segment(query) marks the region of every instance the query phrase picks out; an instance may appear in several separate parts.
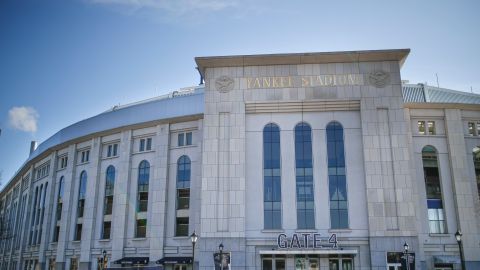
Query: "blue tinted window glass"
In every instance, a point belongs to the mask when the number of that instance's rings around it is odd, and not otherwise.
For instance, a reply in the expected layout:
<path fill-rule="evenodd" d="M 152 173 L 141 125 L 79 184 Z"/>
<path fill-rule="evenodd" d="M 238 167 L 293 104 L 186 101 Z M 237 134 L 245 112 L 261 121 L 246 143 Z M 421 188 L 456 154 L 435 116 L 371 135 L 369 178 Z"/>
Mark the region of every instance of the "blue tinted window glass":
<path fill-rule="evenodd" d="M 315 229 L 314 208 L 313 176 L 313 171 L 311 133 L 311 129 L 309 125 L 305 123 L 300 123 L 295 128 L 295 154 L 296 176 L 296 189 L 297 211 L 297 227 L 300 229 Z"/>
<path fill-rule="evenodd" d="M 189 157 L 184 155 L 179 158 L 177 162 L 177 188 L 190 188 L 191 167 L 191 161 Z"/>
<path fill-rule="evenodd" d="M 184 133 L 179 133 L 178 136 L 178 146 L 184 146 Z"/>
<path fill-rule="evenodd" d="M 263 182 L 264 186 L 264 225 L 265 229 L 281 229 L 281 196 L 280 155 L 280 129 L 274 124 L 269 124 L 264 127 L 263 134 L 264 180 Z"/>
<path fill-rule="evenodd" d="M 345 173 L 345 154 L 343 134 L 343 127 L 337 122 L 332 122 L 327 125 L 326 133 L 327 135 L 327 149 L 328 163 L 329 185 L 330 210 L 331 228 L 348 228 L 348 201 L 346 180 Z"/>
<path fill-rule="evenodd" d="M 107 169 L 106 174 L 106 181 L 105 192 L 105 196 L 109 196 L 113 195 L 115 179 L 115 170 L 114 166 L 110 165 Z"/>
<path fill-rule="evenodd" d="M 427 202 L 428 212 L 429 213 L 428 218 L 430 226 L 429 227 L 430 233 L 446 233 L 446 225 L 444 217 L 444 212 L 442 198 L 442 191 L 438 166 L 437 152 L 435 148 L 431 146 L 425 146 L 422 150 L 422 158 L 424 173 L 425 185 Z"/>
<path fill-rule="evenodd" d="M 144 160 L 140 162 L 138 172 L 138 180 L 137 185 L 138 183 L 137 198 L 137 211 L 140 212 L 147 212 L 148 202 L 149 178 L 149 174 L 150 166 L 148 162 L 149 161 Z"/>

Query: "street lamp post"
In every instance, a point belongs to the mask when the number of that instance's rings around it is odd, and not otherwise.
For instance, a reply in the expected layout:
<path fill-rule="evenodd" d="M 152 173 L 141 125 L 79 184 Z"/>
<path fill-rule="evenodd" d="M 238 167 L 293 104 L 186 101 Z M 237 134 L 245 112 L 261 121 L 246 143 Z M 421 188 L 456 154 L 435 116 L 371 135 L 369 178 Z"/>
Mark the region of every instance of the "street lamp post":
<path fill-rule="evenodd" d="M 462 240 L 462 235 L 461 231 L 458 230 L 455 234 L 455 237 L 458 244 L 459 248 L 461 263 L 461 269 L 463 270 L 467 269 L 465 267 L 464 255 L 463 253 Z"/>
<path fill-rule="evenodd" d="M 192 270 L 194 270 L 195 253 L 195 245 L 198 239 L 198 235 L 194 231 L 190 236 L 191 241 L 192 245 Z"/>
<path fill-rule="evenodd" d="M 108 260 L 107 255 L 107 254 L 106 250 L 103 250 L 102 253 L 103 257 L 102 266 L 102 270 L 106 269 L 107 267 Z"/>
<path fill-rule="evenodd" d="M 222 242 L 219 246 L 220 256 L 220 260 L 221 270 L 223 270 L 223 249 L 224 247 Z"/>
<path fill-rule="evenodd" d="M 404 254 L 405 264 L 406 270 L 409 270 L 409 262 L 408 258 L 409 256 L 408 252 L 409 248 L 409 246 L 405 241 L 404 246 Z"/>

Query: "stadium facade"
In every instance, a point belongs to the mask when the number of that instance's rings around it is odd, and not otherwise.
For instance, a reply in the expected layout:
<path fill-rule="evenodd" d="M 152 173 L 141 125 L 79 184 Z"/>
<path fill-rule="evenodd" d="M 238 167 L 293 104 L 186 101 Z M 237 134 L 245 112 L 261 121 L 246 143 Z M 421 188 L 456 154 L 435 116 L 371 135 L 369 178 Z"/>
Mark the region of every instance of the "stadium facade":
<path fill-rule="evenodd" d="M 463 263 L 467 269 L 480 269 L 480 96 L 421 84 L 402 84 L 400 69 L 409 53 L 408 49 L 391 50 L 209 57 L 199 57 L 195 59 L 204 84 L 174 92 L 169 95 L 114 108 L 61 130 L 32 150 L 29 157 L 0 193 L 0 269 L 71 269 L 132 268 L 185 270 L 194 269 L 246 269 L 280 270 L 287 269 L 378 270 L 417 269 L 460 269 Z M 194 231 L 198 236 L 194 254 L 190 236 Z M 455 236 L 457 230 L 462 232 L 460 245 Z"/>

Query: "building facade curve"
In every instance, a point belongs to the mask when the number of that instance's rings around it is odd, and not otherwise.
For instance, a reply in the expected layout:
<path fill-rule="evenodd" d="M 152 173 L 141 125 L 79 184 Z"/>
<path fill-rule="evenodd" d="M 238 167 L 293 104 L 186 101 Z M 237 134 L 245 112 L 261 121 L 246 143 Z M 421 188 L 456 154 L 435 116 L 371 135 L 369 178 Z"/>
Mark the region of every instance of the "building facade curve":
<path fill-rule="evenodd" d="M 205 82 L 199 86 L 182 89 L 171 94 L 114 108 L 64 128 L 39 145 L 0 192 L 0 270 L 61 269 L 130 269 L 134 268 L 179 270 L 234 269 L 282 270 L 286 269 L 379 270 L 420 269 L 461 269 L 462 261 L 469 270 L 480 268 L 480 96 L 421 84 L 408 84 L 401 81 L 400 69 L 409 53 L 408 49 L 394 50 L 204 57 L 194 59 Z M 198 237 L 193 254 L 190 236 L 195 232 Z M 460 246 L 454 235 L 458 230 L 462 233 Z"/>

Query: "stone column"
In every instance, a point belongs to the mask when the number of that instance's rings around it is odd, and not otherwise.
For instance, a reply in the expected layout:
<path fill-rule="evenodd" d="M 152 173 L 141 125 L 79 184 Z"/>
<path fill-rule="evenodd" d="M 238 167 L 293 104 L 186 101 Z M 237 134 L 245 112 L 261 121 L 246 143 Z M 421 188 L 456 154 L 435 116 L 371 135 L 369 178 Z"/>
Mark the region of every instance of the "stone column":
<path fill-rule="evenodd" d="M 23 254 L 24 250 L 26 247 L 25 240 L 27 236 L 26 232 L 28 232 L 29 228 L 30 227 L 25 224 L 28 224 L 29 203 L 30 197 L 32 180 L 33 176 L 33 166 L 31 166 L 29 170 L 29 174 L 30 174 L 29 178 L 26 184 L 28 187 L 24 190 L 23 191 L 24 187 L 23 176 L 22 177 L 22 183 L 20 193 L 20 198 L 22 205 L 23 203 L 23 196 L 25 192 L 27 197 L 26 197 L 23 216 L 24 217 L 20 219 L 24 222 L 18 227 L 19 229 L 20 237 L 19 242 L 20 240 L 20 246 L 18 254 L 18 269 L 21 269 L 23 260 Z"/>
<path fill-rule="evenodd" d="M 476 187 L 475 179 L 470 178 L 468 170 L 468 162 L 472 162 L 472 160 L 467 160 L 467 154 L 465 146 L 464 131 L 462 119 L 461 110 L 457 109 L 445 109 L 445 124 L 447 136 L 447 144 L 449 152 L 451 174 L 452 178 L 452 183 L 454 194 L 454 200 L 457 211 L 457 222 L 458 230 L 461 230 L 463 237 L 462 236 L 463 250 L 467 269 L 479 269 L 480 265 L 480 233 L 477 225 L 479 221 L 475 211 Z M 450 231 L 452 235 L 456 231 Z"/>
<path fill-rule="evenodd" d="M 401 251 L 403 243 L 408 239 L 412 251 L 418 251 L 418 244 L 416 226 L 414 188 L 411 171 L 411 155 L 408 143 L 409 134 L 404 109 L 398 61 L 386 61 L 384 62 L 362 62 L 358 64 L 359 74 L 364 74 L 365 86 L 361 86 L 359 90 L 361 94 L 361 115 L 365 173 L 370 242 L 371 269 L 376 270 L 386 269 L 386 251 Z M 384 72 L 389 79 L 385 85 L 375 85 L 369 81 L 369 74 L 379 71 Z"/>
<path fill-rule="evenodd" d="M 155 261 L 159 259 L 163 256 L 163 250 L 165 238 L 166 213 L 167 209 L 166 205 L 167 194 L 168 164 L 169 142 L 169 124 L 165 124 L 157 126 L 157 134 L 154 140 L 156 149 L 155 150 L 156 154 L 153 160 L 154 165 L 154 170 L 150 184 L 152 187 L 150 188 L 151 192 L 149 203 L 150 203 L 148 220 L 150 247 L 150 260 Z"/>
<path fill-rule="evenodd" d="M 68 242 L 71 241 L 70 236 L 70 226 L 72 218 L 75 219 L 75 217 L 71 215 L 73 207 L 75 207 L 73 200 L 74 194 L 76 166 L 77 159 L 76 152 L 76 145 L 73 144 L 69 146 L 68 153 L 68 162 L 65 174 L 64 175 L 64 192 L 61 218 L 61 222 L 59 236 L 57 244 L 56 263 L 56 269 L 63 270 L 66 266 L 66 259 L 65 254 Z"/>
<path fill-rule="evenodd" d="M 91 268 L 91 262 L 93 259 L 91 255 L 91 249 L 93 245 L 93 241 L 99 238 L 94 236 L 95 230 L 95 226 L 94 226 L 96 217 L 98 201 L 98 187 L 101 180 L 100 177 L 100 165 L 99 165 L 101 158 L 101 137 L 92 138 L 92 145 L 90 149 L 90 163 L 87 172 L 87 181 L 85 205 L 82 227 L 82 238 L 80 244 L 81 249 L 79 261 L 79 270 L 87 270 Z"/>
<path fill-rule="evenodd" d="M 212 68 L 206 70 L 205 85 L 205 109 L 203 125 L 202 179 L 201 208 L 201 242 L 207 246 L 216 249 L 222 240 L 226 250 L 232 251 L 232 269 L 245 269 L 245 251 L 237 248 L 245 245 L 245 106 L 243 98 L 243 91 L 240 86 L 243 75 L 243 67 L 230 67 L 228 68 Z M 233 87 L 227 91 L 220 91 L 216 89 L 215 82 L 220 76 L 226 76 L 233 81 Z M 205 253 L 201 251 L 200 258 L 200 269 L 211 269 L 213 262 L 211 253 L 204 255 L 209 257 L 208 261 L 202 260 L 201 256 Z"/>
<path fill-rule="evenodd" d="M 48 180 L 48 188 L 45 194 L 46 198 L 45 199 L 44 211 L 43 224 L 39 224 L 42 228 L 43 235 L 41 237 L 41 242 L 39 252 L 39 262 L 42 266 L 42 268 L 47 268 L 49 258 L 46 258 L 46 251 L 48 248 L 50 241 L 51 241 L 50 234 L 52 228 L 51 224 L 52 216 L 52 211 L 54 199 L 54 196 L 51 194 L 55 194 L 55 189 L 56 185 L 57 167 L 57 153 L 55 150 L 51 155 L 51 166 L 50 168 L 51 172 L 50 176 Z"/>
<path fill-rule="evenodd" d="M 114 193 L 114 203 L 115 207 L 113 208 L 114 212 L 112 216 L 112 242 L 112 256 L 110 259 L 110 264 L 114 261 L 123 258 L 123 248 L 124 250 L 128 216 L 127 212 L 128 210 L 129 186 L 131 175 L 130 176 L 131 166 L 132 130 L 122 131 L 121 140 L 119 147 L 119 158 L 120 160 L 118 170 L 118 175 L 115 180 Z"/>

